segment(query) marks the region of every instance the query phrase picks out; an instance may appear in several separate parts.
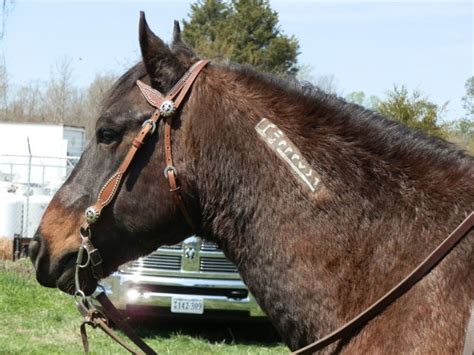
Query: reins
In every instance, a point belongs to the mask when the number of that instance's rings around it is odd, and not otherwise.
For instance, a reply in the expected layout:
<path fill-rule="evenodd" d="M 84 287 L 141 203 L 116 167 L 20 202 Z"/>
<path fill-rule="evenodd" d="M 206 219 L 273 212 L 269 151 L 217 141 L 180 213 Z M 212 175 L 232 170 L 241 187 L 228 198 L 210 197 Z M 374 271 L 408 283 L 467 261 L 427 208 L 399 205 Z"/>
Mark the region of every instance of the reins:
<path fill-rule="evenodd" d="M 472 213 L 460 224 L 456 228 L 448 237 L 403 280 L 369 307 L 345 324 L 333 332 L 322 338 L 308 345 L 293 352 L 293 354 L 311 354 L 324 348 L 338 340 L 345 338 L 351 335 L 373 318 L 381 313 L 387 307 L 406 292 L 419 281 L 439 263 L 457 244 L 462 239 L 473 229 L 474 223 L 474 212 L 470 212 Z"/>
<path fill-rule="evenodd" d="M 194 224 L 191 217 L 186 208 L 182 197 L 176 168 L 173 161 L 171 140 L 172 120 L 173 115 L 180 106 L 199 74 L 210 61 L 202 60 L 193 65 L 165 96 L 140 81 L 136 82 L 146 100 L 156 109 L 150 118 L 144 122 L 141 130 L 133 140 L 132 146 L 117 170 L 101 189 L 95 204 L 87 208 L 85 212 L 85 221 L 80 228 L 80 234 L 82 241 L 77 258 L 75 272 L 75 295 L 77 307 L 84 318 L 81 328 L 81 333 L 85 353 L 89 349 L 86 330 L 87 325 L 101 329 L 126 349 L 133 354 L 140 353 L 127 345 L 108 325 L 108 319 L 112 320 L 116 326 L 120 329 L 146 354 L 156 354 L 147 344 L 142 341 L 125 321 L 120 313 L 113 305 L 104 292 L 99 293 L 95 298 L 101 305 L 102 309 L 98 310 L 82 290 L 79 276 L 80 270 L 90 267 L 94 278 L 98 280 L 104 277 L 102 265 L 102 257 L 91 241 L 91 225 L 95 224 L 100 218 L 102 210 L 112 201 L 119 189 L 122 179 L 138 150 L 155 131 L 160 118 L 164 118 L 164 146 L 166 166 L 164 170 L 164 175 L 168 182 L 169 188 L 173 201 L 180 210 L 187 223 L 194 229 Z M 358 329 L 375 317 L 418 282 L 440 262 L 454 247 L 463 238 L 472 230 L 474 223 L 474 213 L 471 213 L 440 245 L 403 280 L 364 311 L 336 330 L 323 338 L 294 352 L 294 354 L 308 354 L 316 352 L 341 339 L 349 337 Z"/>
<path fill-rule="evenodd" d="M 194 229 L 194 224 L 186 208 L 182 197 L 176 168 L 173 161 L 171 136 L 172 122 L 173 115 L 180 106 L 198 75 L 210 61 L 202 60 L 192 66 L 165 96 L 138 80 L 137 85 L 150 105 L 156 108 L 151 117 L 143 123 L 142 128 L 133 140 L 132 145 L 116 172 L 109 178 L 100 191 L 96 203 L 85 210 L 85 220 L 81 226 L 79 232 L 82 240 L 76 261 L 74 281 L 76 305 L 80 313 L 85 317 L 80 329 L 84 349 L 87 354 L 89 349 L 86 329 L 87 325 L 101 329 L 124 348 L 133 354 L 139 353 L 124 342 L 108 325 L 108 319 L 112 320 L 115 325 L 121 330 L 146 354 L 156 354 L 133 330 L 126 322 L 123 317 L 108 298 L 105 292 L 100 293 L 94 298 L 102 305 L 102 310 L 97 309 L 83 291 L 80 282 L 80 270 L 90 267 L 94 278 L 98 280 L 103 278 L 104 274 L 102 265 L 103 261 L 99 251 L 92 243 L 91 226 L 99 221 L 103 209 L 112 201 L 119 189 L 123 177 L 140 147 L 145 143 L 146 139 L 154 133 L 160 118 L 164 118 L 164 146 L 166 166 L 164 170 L 164 175 L 168 182 L 169 188 L 173 201 L 180 210 L 187 223 Z"/>

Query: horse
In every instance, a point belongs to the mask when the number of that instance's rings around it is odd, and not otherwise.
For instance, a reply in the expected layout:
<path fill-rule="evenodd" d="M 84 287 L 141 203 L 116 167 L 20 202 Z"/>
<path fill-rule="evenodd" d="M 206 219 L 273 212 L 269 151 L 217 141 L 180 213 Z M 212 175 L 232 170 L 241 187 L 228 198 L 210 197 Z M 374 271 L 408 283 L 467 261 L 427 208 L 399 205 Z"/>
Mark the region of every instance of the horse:
<path fill-rule="evenodd" d="M 170 195 L 168 183 L 162 174 L 165 164 L 161 120 L 128 169 L 110 205 L 102 211 L 100 222 L 91 226 L 91 240 L 102 255 L 104 274 L 110 274 L 121 264 L 147 254 L 164 244 L 174 244 L 195 233 L 218 244 L 237 267 L 244 281 L 290 349 L 295 350 L 323 336 L 360 313 L 405 276 L 463 220 L 474 208 L 474 158 L 442 139 L 428 137 L 367 109 L 295 80 L 258 72 L 247 65 L 211 62 L 199 74 L 172 122 L 172 150 L 183 202 L 195 226 L 191 227 Z M 78 231 L 84 220 L 83 211 L 94 202 L 102 187 L 124 158 L 142 124 L 155 112 L 136 85 L 138 79 L 158 92 L 167 92 L 199 58 L 183 41 L 177 23 L 170 46 L 153 33 L 142 15 L 139 26 L 139 41 L 143 60 L 129 70 L 117 81 L 104 101 L 92 138 L 77 165 L 47 207 L 29 249 L 39 284 L 74 294 L 74 265 L 81 242 Z M 474 233 L 469 233 L 430 273 L 364 326 L 325 349 L 325 353 L 444 354 L 460 353 L 464 342 L 474 291 Z M 85 293 L 91 294 L 98 284 L 89 267 L 80 272 L 80 284 Z"/>

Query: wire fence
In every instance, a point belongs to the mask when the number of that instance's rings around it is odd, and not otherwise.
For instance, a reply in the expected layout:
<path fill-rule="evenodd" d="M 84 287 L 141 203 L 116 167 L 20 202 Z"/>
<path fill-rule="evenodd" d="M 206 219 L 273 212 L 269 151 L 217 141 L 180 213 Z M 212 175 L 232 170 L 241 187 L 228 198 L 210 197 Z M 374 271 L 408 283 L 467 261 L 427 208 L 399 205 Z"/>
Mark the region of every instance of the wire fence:
<path fill-rule="evenodd" d="M 32 238 L 39 224 L 41 217 L 54 194 L 67 178 L 78 161 L 80 157 L 60 157 L 25 155 L 5 155 L 0 155 L 0 238 Z"/>

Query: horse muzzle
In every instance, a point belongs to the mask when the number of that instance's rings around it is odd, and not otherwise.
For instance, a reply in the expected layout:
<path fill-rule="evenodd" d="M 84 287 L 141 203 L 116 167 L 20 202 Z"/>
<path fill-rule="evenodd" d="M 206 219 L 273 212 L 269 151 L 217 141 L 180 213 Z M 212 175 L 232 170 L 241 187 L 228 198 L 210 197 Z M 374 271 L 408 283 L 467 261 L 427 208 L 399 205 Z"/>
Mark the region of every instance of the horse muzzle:
<path fill-rule="evenodd" d="M 30 258 L 32 262 L 36 272 L 36 277 L 38 282 L 43 286 L 52 288 L 56 287 L 56 279 L 50 271 L 50 259 L 45 246 L 39 234 L 37 233 L 32 240 L 29 245 L 29 250 Z"/>
<path fill-rule="evenodd" d="M 30 258 L 35 268 L 37 281 L 43 286 L 53 288 L 58 288 L 67 293 L 74 294 L 74 273 L 75 263 L 77 256 L 77 251 L 70 252 L 57 256 L 53 261 L 50 255 L 46 243 L 38 231 L 30 243 L 29 248 Z M 84 286 L 85 291 L 92 293 L 96 287 L 96 283 L 92 277 L 89 277 L 90 271 L 86 270 L 81 274 L 81 282 Z"/>

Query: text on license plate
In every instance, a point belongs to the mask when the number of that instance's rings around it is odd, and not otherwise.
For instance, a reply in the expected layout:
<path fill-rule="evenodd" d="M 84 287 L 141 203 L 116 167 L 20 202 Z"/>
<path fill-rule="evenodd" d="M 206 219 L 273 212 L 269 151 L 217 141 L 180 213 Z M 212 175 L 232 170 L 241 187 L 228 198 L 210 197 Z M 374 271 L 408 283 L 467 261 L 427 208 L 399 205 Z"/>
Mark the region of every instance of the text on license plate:
<path fill-rule="evenodd" d="M 203 298 L 177 298 L 173 297 L 171 304 L 171 312 L 176 313 L 203 314 L 204 310 Z"/>

